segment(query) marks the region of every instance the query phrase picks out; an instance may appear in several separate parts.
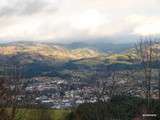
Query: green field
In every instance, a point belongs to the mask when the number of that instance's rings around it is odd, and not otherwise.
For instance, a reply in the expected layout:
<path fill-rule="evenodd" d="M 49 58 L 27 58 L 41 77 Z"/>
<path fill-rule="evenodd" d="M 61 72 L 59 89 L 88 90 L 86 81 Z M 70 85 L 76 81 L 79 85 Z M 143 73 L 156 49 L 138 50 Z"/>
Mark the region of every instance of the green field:
<path fill-rule="evenodd" d="M 62 110 L 46 109 L 18 109 L 16 110 L 15 119 L 13 120 L 70 120 L 70 116 L 71 110 Z M 8 120 L 9 118 L 10 117 L 6 118 L 6 116 L 11 116 L 11 110 L 13 109 L 6 109 L 3 111 L 3 115 L 2 113 L 2 109 L 0 109 L 0 120 Z"/>

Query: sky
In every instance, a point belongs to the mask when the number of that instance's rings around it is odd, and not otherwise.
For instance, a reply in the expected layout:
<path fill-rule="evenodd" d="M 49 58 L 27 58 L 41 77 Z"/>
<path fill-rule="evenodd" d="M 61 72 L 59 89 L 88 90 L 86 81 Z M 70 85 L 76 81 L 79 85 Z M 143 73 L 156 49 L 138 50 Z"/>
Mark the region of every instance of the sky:
<path fill-rule="evenodd" d="M 135 36 L 142 36 L 159 35 L 160 31 L 160 0 L 0 0 L 0 41 L 10 40 L 11 41 L 50 41 L 67 42 L 80 40 L 81 41 L 91 41 L 97 39 L 104 38 L 116 38 L 114 39 L 109 39 L 113 42 L 125 41 L 134 40 Z"/>

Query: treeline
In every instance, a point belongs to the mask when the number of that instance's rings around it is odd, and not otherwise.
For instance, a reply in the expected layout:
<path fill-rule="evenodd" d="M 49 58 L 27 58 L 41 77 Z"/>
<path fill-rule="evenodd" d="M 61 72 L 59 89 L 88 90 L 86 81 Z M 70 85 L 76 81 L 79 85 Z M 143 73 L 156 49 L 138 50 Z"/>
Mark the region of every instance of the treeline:
<path fill-rule="evenodd" d="M 150 113 L 153 113 L 157 115 L 156 117 L 151 117 L 148 119 L 144 119 L 142 115 L 142 114 L 146 109 L 147 101 L 148 100 L 130 96 L 114 96 L 109 102 L 105 102 L 87 103 L 82 104 L 75 109 L 58 110 L 50 109 L 38 108 L 40 109 L 24 109 L 20 108 L 16 110 L 14 119 L 11 119 L 11 108 L 4 109 L 0 108 L 0 120 L 133 120 L 134 118 L 138 118 L 141 120 L 159 120 L 160 118 L 160 102 L 156 100 L 152 100 L 150 101 L 151 105 Z"/>
<path fill-rule="evenodd" d="M 142 114 L 144 114 L 146 112 L 147 108 L 146 109 L 147 101 L 148 100 L 135 97 L 129 96 L 115 96 L 108 102 L 103 102 L 91 103 L 83 104 L 78 107 L 76 111 L 76 120 L 135 120 L 159 120 L 160 118 L 160 102 L 155 100 L 151 100 L 150 102 L 151 106 L 150 113 L 151 115 L 152 113 L 158 115 L 155 117 L 149 117 L 148 119 L 143 117 Z M 138 119 L 135 119 L 136 118 Z"/>

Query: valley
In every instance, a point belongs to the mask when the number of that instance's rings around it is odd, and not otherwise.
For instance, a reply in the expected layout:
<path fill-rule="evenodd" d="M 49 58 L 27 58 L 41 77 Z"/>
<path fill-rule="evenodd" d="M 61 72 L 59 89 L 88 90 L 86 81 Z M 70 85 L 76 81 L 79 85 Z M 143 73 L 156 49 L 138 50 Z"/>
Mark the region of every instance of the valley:
<path fill-rule="evenodd" d="M 115 96 L 123 97 L 121 96 L 127 97 L 131 96 L 141 100 L 146 98 L 145 88 L 144 90 L 145 75 L 143 71 L 144 65 L 139 62 L 139 57 L 134 47 L 125 49 L 123 52 L 114 52 L 110 51 L 106 52 L 102 52 L 95 48 L 94 49 L 88 48 L 67 48 L 61 45 L 44 43 L 32 43 L 25 42 L 21 43 L 15 43 L 1 44 L 0 47 L 0 76 L 5 81 L 1 81 L 3 85 L 9 86 L 5 89 L 9 90 L 16 89 L 16 92 L 11 95 L 14 99 L 12 100 L 16 101 L 17 107 L 32 108 L 45 108 L 62 110 L 67 109 L 77 108 L 77 110 L 86 103 L 95 105 L 101 101 L 105 103 L 111 101 Z M 158 82 L 159 66 L 156 60 L 151 62 L 152 72 L 153 76 L 150 85 L 150 97 L 155 100 L 159 100 L 158 86 Z M 1 106 L 5 105 L 12 106 L 10 102 L 2 99 L 1 100 Z M 152 46 L 156 51 L 159 50 L 158 43 Z"/>

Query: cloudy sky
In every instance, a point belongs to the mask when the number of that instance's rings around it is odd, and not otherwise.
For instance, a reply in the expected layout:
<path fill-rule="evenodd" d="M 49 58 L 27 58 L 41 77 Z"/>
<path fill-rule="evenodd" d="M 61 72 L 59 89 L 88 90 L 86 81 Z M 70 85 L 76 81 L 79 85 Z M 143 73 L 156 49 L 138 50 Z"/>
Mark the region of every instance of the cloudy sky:
<path fill-rule="evenodd" d="M 37 41 L 41 40 L 46 41 L 62 41 L 87 40 L 109 37 L 111 38 L 116 36 L 118 42 L 119 37 L 130 38 L 133 36 L 139 36 L 156 35 L 160 33 L 160 0 L 0 0 L 0 40 L 32 40 Z"/>

